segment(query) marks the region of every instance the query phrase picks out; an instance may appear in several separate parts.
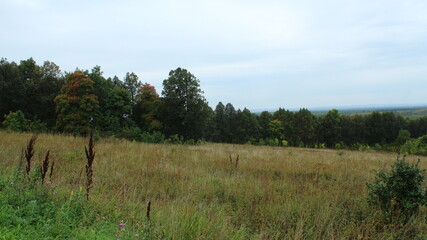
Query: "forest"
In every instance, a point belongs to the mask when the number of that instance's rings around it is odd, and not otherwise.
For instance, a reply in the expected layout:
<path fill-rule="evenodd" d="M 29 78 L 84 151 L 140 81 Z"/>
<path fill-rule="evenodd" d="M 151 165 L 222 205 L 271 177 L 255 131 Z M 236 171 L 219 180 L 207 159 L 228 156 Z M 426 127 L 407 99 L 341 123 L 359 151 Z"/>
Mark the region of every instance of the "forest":
<path fill-rule="evenodd" d="M 15 63 L 2 58 L 0 62 L 0 119 L 1 127 L 6 130 L 63 133 L 78 135 L 85 135 L 92 131 L 99 136 L 107 136 L 153 143 L 181 143 L 196 144 L 204 141 L 224 143 L 324 148 L 349 149 L 362 150 L 372 148 L 383 150 L 395 150 L 418 154 L 426 154 L 427 136 L 427 117 L 407 118 L 388 112 L 383 113 L 377 112 L 360 115 L 343 115 L 334 108 L 322 116 L 317 116 L 304 107 L 298 111 L 291 111 L 281 108 L 274 112 L 251 113 L 250 109 L 237 109 L 230 103 L 219 102 L 213 110 L 209 105 L 200 86 L 200 80 L 186 69 L 180 68 L 170 71 L 168 76 L 163 82 L 163 89 L 160 94 L 150 83 L 142 83 L 134 72 L 128 72 L 121 80 L 118 76 L 104 77 L 100 65 L 88 70 L 77 69 L 73 72 L 64 72 L 54 62 L 46 61 L 40 66 L 31 58 Z"/>

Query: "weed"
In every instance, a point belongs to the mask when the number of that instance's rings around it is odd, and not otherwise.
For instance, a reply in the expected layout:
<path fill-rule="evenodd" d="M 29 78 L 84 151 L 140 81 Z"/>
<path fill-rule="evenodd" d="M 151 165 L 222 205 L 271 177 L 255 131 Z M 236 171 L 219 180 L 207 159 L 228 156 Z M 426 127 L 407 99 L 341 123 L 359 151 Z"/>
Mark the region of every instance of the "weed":
<path fill-rule="evenodd" d="M 37 136 L 35 135 L 33 135 L 28 142 L 27 145 L 25 152 L 26 166 L 26 175 L 28 176 L 31 170 L 31 164 L 32 158 L 34 155 L 34 146 L 37 139 Z"/>
<path fill-rule="evenodd" d="M 87 182 L 86 183 L 86 196 L 88 202 L 89 200 L 89 192 L 93 185 L 93 169 L 92 165 L 95 157 L 94 146 L 93 135 L 91 132 L 89 139 L 88 147 L 85 146 L 85 151 L 87 160 L 86 171 Z"/>
<path fill-rule="evenodd" d="M 48 150 L 46 154 L 43 162 L 42 163 L 40 167 L 41 181 L 43 183 L 44 183 L 46 175 L 46 174 L 49 168 L 49 158 L 50 150 Z"/>

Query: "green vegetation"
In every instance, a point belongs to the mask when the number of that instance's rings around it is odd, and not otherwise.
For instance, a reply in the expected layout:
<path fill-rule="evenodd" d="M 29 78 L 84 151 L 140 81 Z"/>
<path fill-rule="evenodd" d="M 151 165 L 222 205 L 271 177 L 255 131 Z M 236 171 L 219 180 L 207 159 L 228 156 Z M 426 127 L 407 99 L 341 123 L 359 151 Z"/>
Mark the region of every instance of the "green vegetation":
<path fill-rule="evenodd" d="M 304 108 L 295 112 L 280 108 L 272 113 L 266 111 L 259 114 L 251 113 L 249 109 L 235 109 L 231 103 L 224 104 L 220 101 L 213 111 L 209 106 L 200 87 L 200 81 L 188 70 L 180 68 L 170 71 L 168 76 L 163 82 L 163 89 L 160 96 L 153 86 L 148 83 L 142 84 L 136 73 L 127 73 L 122 81 L 116 76 L 109 78 L 104 77 L 100 67 L 96 66 L 90 70 L 76 70 L 70 73 L 62 73 L 56 64 L 46 61 L 41 67 L 31 58 L 18 63 L 9 62 L 5 59 L 0 60 L 0 121 L 5 129 L 16 131 L 28 131 L 64 133 L 84 136 L 93 131 L 96 137 L 114 137 L 151 143 L 184 143 L 193 144 L 207 141 L 212 142 L 280 146 L 349 149 L 373 149 L 389 151 L 401 151 L 419 154 L 427 154 L 420 139 L 427 135 L 427 117 L 413 118 L 405 118 L 392 109 L 348 115 L 333 109 L 321 115 L 317 115 Z"/>
<path fill-rule="evenodd" d="M 380 207 L 369 204 L 369 189 L 365 182 L 388 188 L 377 188 L 379 192 L 400 193 L 400 188 L 411 190 L 408 186 L 422 186 L 421 190 L 423 194 L 424 184 L 419 178 L 425 174 L 417 169 L 426 169 L 427 157 L 421 157 L 418 165 L 393 165 L 395 154 L 370 151 L 358 151 L 298 148 L 266 147 L 248 145 L 210 144 L 199 145 L 149 144 L 132 142 L 110 138 L 100 138 L 95 144 L 94 150 L 96 154 L 93 163 L 93 184 L 90 190 L 90 202 L 85 199 L 86 178 L 85 173 L 86 157 L 84 149 L 88 139 L 68 136 L 40 134 L 35 142 L 29 177 L 19 169 L 25 169 L 21 151 L 31 134 L 0 131 L 0 202 L 0 236 L 7 239 L 134 239 L 136 234 L 145 239 L 423 239 L 427 237 L 427 208 L 420 203 L 414 216 L 412 212 L 416 204 L 410 207 L 412 217 L 402 222 L 386 221 Z M 52 177 L 46 177 L 44 184 L 40 180 L 40 170 L 37 166 L 42 164 L 49 149 L 50 158 L 55 164 Z M 408 195 L 392 196 L 391 204 L 398 203 Z M 385 167 L 385 178 L 378 178 L 374 171 Z M 415 180 L 405 185 L 394 175 Z M 147 202 L 151 202 L 150 223 L 147 219 Z"/>
<path fill-rule="evenodd" d="M 412 217 L 418 213 L 420 205 L 425 205 L 427 202 L 427 192 L 423 189 L 424 173 L 425 172 L 418 167 L 419 162 L 411 165 L 403 159 L 397 159 L 396 163 L 392 166 L 392 170 L 389 172 L 382 170 L 378 172 L 376 178 L 373 183 L 368 183 L 369 191 L 369 201 L 371 205 L 378 206 L 383 213 L 384 217 L 387 222 L 401 222 L 405 223 Z"/>

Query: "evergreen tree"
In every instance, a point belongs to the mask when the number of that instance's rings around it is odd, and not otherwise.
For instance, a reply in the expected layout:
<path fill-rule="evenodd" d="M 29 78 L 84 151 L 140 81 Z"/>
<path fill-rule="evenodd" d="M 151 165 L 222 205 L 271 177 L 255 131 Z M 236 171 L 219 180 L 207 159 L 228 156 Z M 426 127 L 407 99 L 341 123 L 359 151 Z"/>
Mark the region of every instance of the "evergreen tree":
<path fill-rule="evenodd" d="M 225 107 L 224 114 L 225 112 L 225 124 L 224 128 L 225 134 L 225 142 L 230 143 L 234 142 L 236 130 L 236 117 L 237 113 L 234 107 L 231 103 L 227 103 Z"/>
<path fill-rule="evenodd" d="M 227 126 L 225 111 L 225 107 L 222 102 L 219 102 L 216 107 L 214 112 L 215 116 L 215 120 L 214 122 L 215 128 L 213 136 L 213 140 L 217 142 L 224 142 L 227 134 L 226 126 Z"/>
<path fill-rule="evenodd" d="M 316 141 L 316 136 L 315 132 L 317 123 L 316 118 L 310 111 L 304 108 L 300 109 L 295 115 L 295 120 L 294 125 L 298 136 L 297 140 L 300 144 L 304 144 L 305 146 L 309 146 L 313 145 Z"/>

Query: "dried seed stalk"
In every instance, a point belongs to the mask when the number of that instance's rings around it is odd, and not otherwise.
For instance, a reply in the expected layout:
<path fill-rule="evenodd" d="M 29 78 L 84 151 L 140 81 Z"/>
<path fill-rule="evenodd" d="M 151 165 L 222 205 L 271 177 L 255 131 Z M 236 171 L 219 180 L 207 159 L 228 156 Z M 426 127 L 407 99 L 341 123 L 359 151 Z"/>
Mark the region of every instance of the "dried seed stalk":
<path fill-rule="evenodd" d="M 53 160 L 51 165 L 50 168 L 50 173 L 49 178 L 51 182 L 52 180 L 53 171 L 54 167 L 55 161 Z"/>
<path fill-rule="evenodd" d="M 151 218 L 150 220 L 151 205 L 151 201 L 148 201 L 146 214 L 147 222 L 150 223 L 150 222 Z"/>
<path fill-rule="evenodd" d="M 43 161 L 41 166 L 40 169 L 41 173 L 41 177 L 42 183 L 44 182 L 46 175 L 47 172 L 49 167 L 49 158 L 50 150 L 48 150 L 45 157 L 44 161 Z"/>
<path fill-rule="evenodd" d="M 93 170 L 92 165 L 95 157 L 94 146 L 93 135 L 91 132 L 90 136 L 89 141 L 87 148 L 85 145 L 85 151 L 87 160 L 86 171 L 87 180 L 86 187 L 86 197 L 89 202 L 89 192 L 93 185 Z"/>
<path fill-rule="evenodd" d="M 33 135 L 28 142 L 27 145 L 25 152 L 25 157 L 27 165 L 26 168 L 26 175 L 28 176 L 31 170 L 31 162 L 32 158 L 34 155 L 34 146 L 37 139 L 37 136 L 35 135 Z"/>
<path fill-rule="evenodd" d="M 231 154 L 229 154 L 230 167 L 233 168 L 233 167 L 236 168 L 238 167 L 239 157 L 239 155 L 237 155 L 236 159 L 233 161 Z"/>

